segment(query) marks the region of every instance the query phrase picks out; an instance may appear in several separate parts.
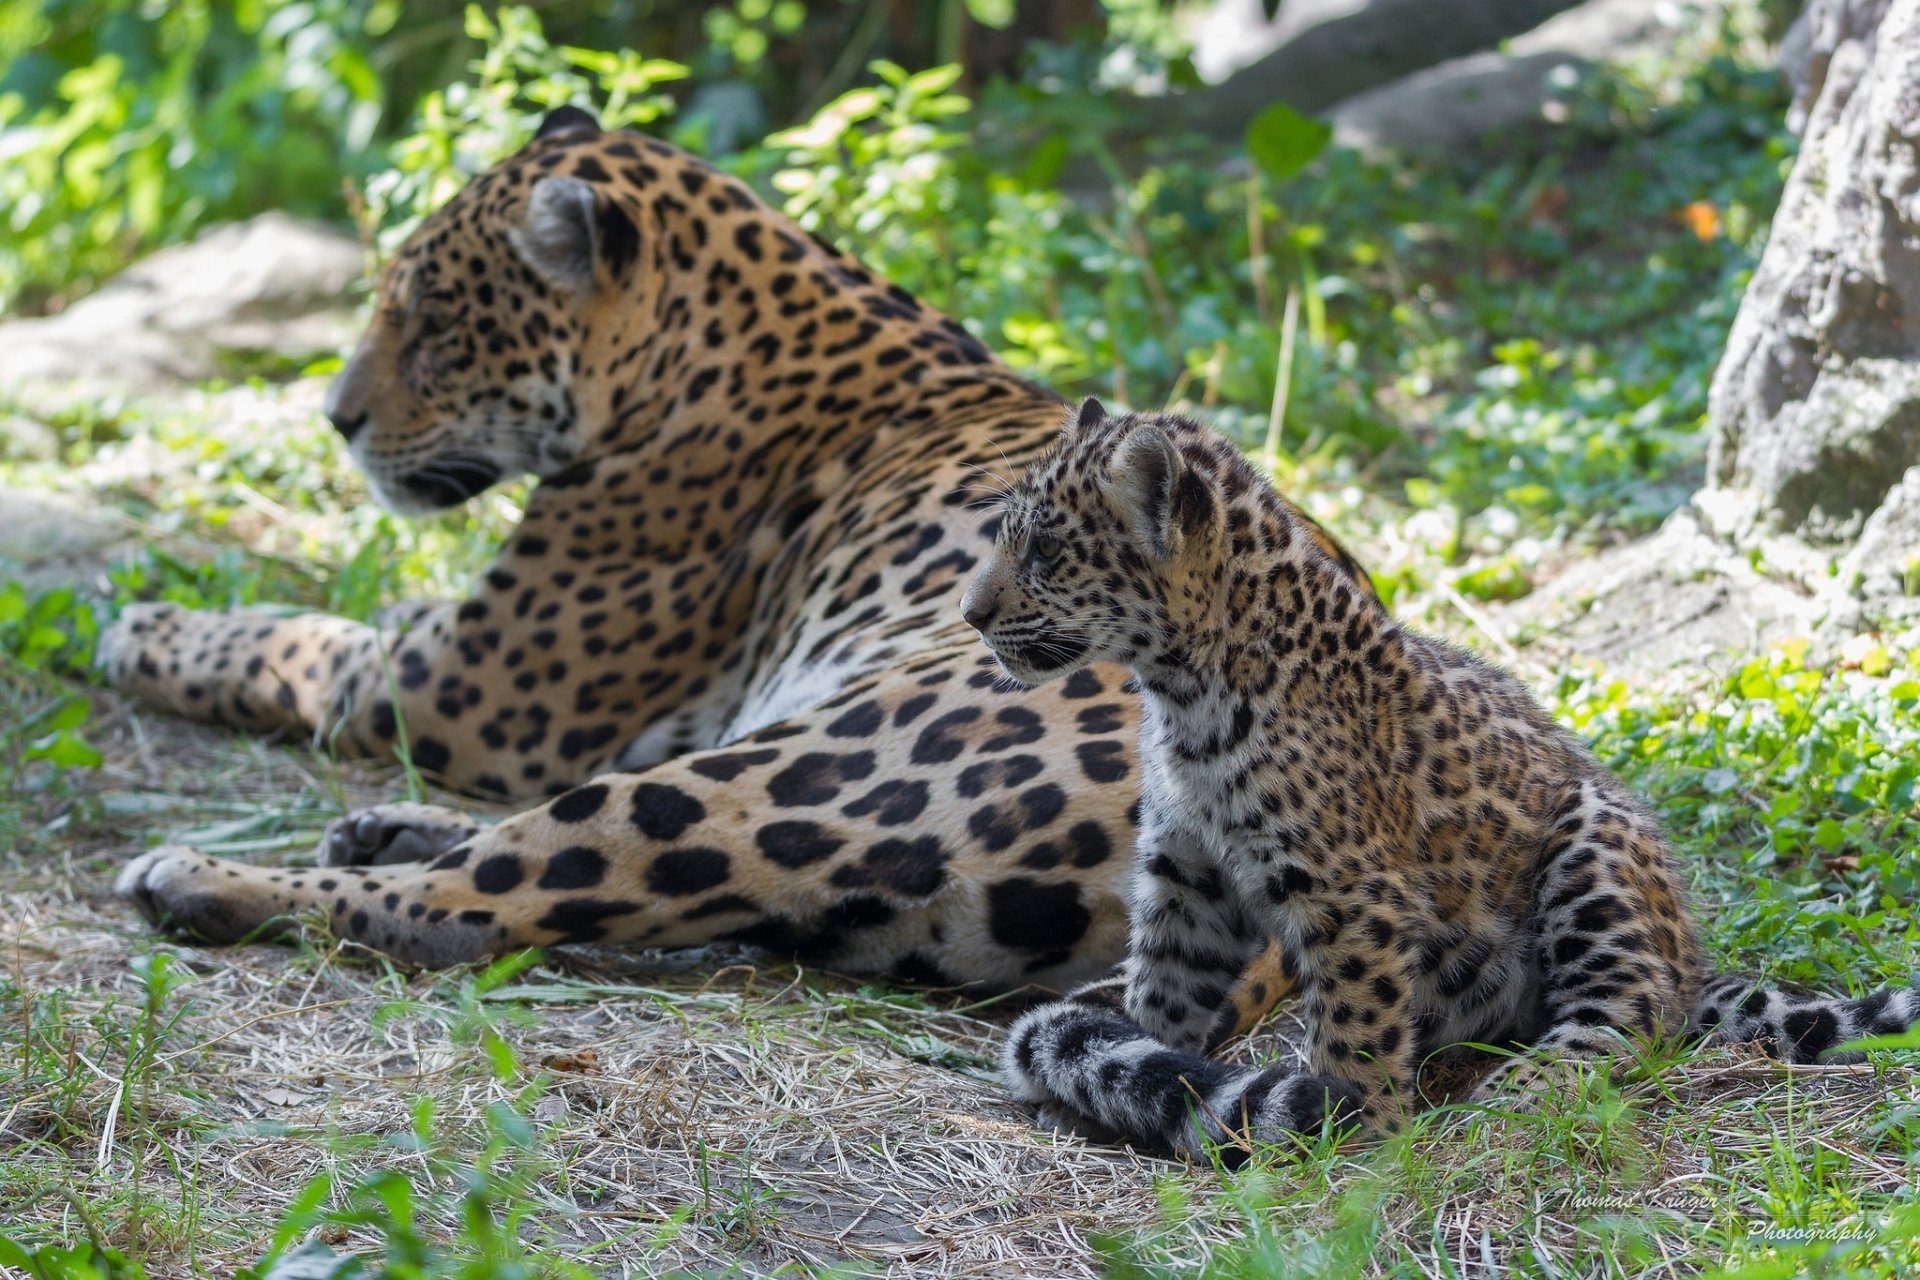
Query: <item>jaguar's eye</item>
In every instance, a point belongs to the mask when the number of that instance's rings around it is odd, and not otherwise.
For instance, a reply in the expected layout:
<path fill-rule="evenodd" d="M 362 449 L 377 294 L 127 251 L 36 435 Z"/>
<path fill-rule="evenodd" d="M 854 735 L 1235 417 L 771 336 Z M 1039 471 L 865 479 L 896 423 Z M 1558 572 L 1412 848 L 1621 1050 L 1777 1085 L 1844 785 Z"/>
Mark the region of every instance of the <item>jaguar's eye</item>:
<path fill-rule="evenodd" d="M 1032 545 L 1034 553 L 1041 561 L 1051 561 L 1059 557 L 1065 549 L 1065 544 L 1058 536 L 1050 533 L 1042 533 L 1035 538 Z"/>
<path fill-rule="evenodd" d="M 456 319 L 452 312 L 438 309 L 423 310 L 420 316 L 420 332 L 423 337 L 436 337 L 448 333 L 455 327 Z"/>

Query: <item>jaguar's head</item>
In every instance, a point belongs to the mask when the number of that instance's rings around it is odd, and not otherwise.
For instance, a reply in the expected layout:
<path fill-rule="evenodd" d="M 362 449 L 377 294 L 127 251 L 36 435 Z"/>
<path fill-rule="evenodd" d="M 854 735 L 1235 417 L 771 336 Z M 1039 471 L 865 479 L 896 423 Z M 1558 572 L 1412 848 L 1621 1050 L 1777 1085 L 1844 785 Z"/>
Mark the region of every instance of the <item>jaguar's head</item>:
<path fill-rule="evenodd" d="M 992 553 L 971 582 L 961 604 L 964 617 L 977 629 L 1008 675 L 1026 686 L 1061 677 L 1094 661 L 1130 662 L 1168 647 L 1183 621 L 1212 612 L 1220 581 L 1221 507 L 1205 474 L 1184 456 L 1177 439 L 1204 439 L 1208 431 L 1192 421 L 1168 415 L 1136 414 L 1109 416 L 1097 400 L 1088 399 L 1075 412 L 1058 447 L 1026 472 L 1006 499 Z"/>
<path fill-rule="evenodd" d="M 325 413 L 346 441 L 381 503 L 397 511 L 415 513 L 458 504 L 503 479 L 529 473 L 546 476 L 568 467 L 590 444 L 591 427 L 583 422 L 582 385 L 616 308 L 645 304 L 634 204 L 601 154 L 613 146 L 630 152 L 644 140 L 608 133 L 585 111 L 565 107 L 550 114 L 530 145 L 469 183 L 413 233 L 384 269 L 372 323 L 328 393 Z"/>

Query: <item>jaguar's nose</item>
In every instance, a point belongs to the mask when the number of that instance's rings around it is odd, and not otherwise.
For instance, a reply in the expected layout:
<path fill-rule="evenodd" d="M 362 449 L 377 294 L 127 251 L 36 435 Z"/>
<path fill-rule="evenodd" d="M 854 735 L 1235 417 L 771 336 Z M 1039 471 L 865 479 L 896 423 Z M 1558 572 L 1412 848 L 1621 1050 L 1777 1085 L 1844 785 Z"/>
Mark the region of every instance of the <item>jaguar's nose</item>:
<path fill-rule="evenodd" d="M 977 600 L 963 603 L 963 619 L 977 630 L 984 632 L 992 622 L 997 612 L 997 606 L 992 601 Z"/>
<path fill-rule="evenodd" d="M 351 443 L 355 437 L 365 426 L 370 415 L 364 410 L 357 413 L 329 412 L 326 416 L 346 442 Z"/>
<path fill-rule="evenodd" d="M 324 415 L 349 444 L 365 428 L 370 419 L 368 378 L 366 358 L 357 351 L 328 386 L 322 407 Z"/>

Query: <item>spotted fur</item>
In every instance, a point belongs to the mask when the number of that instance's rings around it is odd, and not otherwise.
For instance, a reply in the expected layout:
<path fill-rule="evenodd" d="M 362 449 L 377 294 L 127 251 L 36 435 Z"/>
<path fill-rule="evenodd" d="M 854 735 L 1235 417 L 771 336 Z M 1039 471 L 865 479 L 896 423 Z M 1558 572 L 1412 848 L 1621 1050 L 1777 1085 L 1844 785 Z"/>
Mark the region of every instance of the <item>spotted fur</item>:
<path fill-rule="evenodd" d="M 403 510 L 447 506 L 507 476 L 538 476 L 522 521 L 464 602 L 403 607 L 374 628 L 334 617 L 201 613 L 158 604 L 129 609 L 103 640 L 102 663 L 112 682 L 165 708 L 242 728 L 299 732 L 344 755 L 392 756 L 403 728 L 414 764 L 456 789 L 546 801 L 494 827 L 448 810 L 389 805 L 336 823 L 313 870 L 253 867 L 166 847 L 135 860 L 120 883 L 147 914 L 222 941 L 316 912 L 340 935 L 420 963 L 449 964 L 520 946 L 596 940 L 674 947 L 737 939 L 908 981 L 1064 988 L 1106 970 L 1124 951 L 1123 884 L 1137 789 L 1133 707 L 1116 668 L 1091 669 L 1046 691 L 1018 691 L 998 676 L 953 607 L 964 581 L 990 546 L 996 517 L 982 505 L 1057 436 L 1066 406 L 1008 371 L 959 325 L 803 232 L 736 180 L 671 147 L 561 110 L 528 148 L 476 179 L 413 236 L 384 271 L 371 328 L 331 391 L 327 410 L 379 497 Z M 1239 988 L 1249 1014 L 1281 992 L 1272 951 Z"/>
<path fill-rule="evenodd" d="M 1014 680 L 1036 688 L 1100 661 L 1130 666 L 1140 690 L 1141 820 L 1136 844 L 1130 954 L 1124 974 L 1029 1013 L 1010 1032 L 1001 1066 L 1016 1095 L 1064 1119 L 1186 1154 L 1318 1130 L 1327 1119 L 1391 1127 L 1416 1100 L 1416 1070 L 1431 1056 L 1465 1044 L 1532 1047 L 1481 1093 L 1510 1092 L 1557 1059 L 1611 1055 L 1629 1038 L 1686 1031 L 1761 1044 L 1791 1062 L 1815 1062 L 1849 1038 L 1903 1030 L 1920 1016 L 1920 996 L 1902 989 L 1859 999 L 1797 998 L 1708 972 L 1679 877 L 1657 824 L 1632 794 L 1542 711 L 1518 681 L 1453 647 L 1401 627 L 1307 536 L 1295 513 L 1227 440 L 1187 418 L 1108 415 L 1088 401 L 1057 451 L 1033 466 L 1007 501 L 993 551 L 966 592 L 962 609 Z M 1233 1067 L 1201 1056 L 1235 977 L 1268 935 L 1280 938 L 1303 997 L 1306 1069 Z"/>

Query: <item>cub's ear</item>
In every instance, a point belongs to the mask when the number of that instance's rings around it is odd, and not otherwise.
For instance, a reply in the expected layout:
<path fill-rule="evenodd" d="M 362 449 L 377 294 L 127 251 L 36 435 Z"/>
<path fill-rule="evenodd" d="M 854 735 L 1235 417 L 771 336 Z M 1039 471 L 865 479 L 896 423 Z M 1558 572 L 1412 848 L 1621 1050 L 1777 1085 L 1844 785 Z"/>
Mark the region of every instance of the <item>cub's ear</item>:
<path fill-rule="evenodd" d="M 596 199 L 593 186 L 577 178 L 550 175 L 539 180 L 532 189 L 522 225 L 508 229 L 509 240 L 520 257 L 549 284 L 562 289 L 573 289 L 592 281 L 596 248 Z"/>
<path fill-rule="evenodd" d="M 1174 494 L 1182 476 L 1183 462 L 1170 436 L 1162 427 L 1150 421 L 1139 424 L 1121 441 L 1107 466 L 1109 498 L 1155 560 L 1165 560 L 1174 552 L 1179 531 L 1174 512 Z"/>
<path fill-rule="evenodd" d="M 556 108 L 546 116 L 535 135 L 537 140 L 565 133 L 578 132 L 597 134 L 602 132 L 601 125 L 593 114 L 579 107 L 569 105 Z"/>
<path fill-rule="evenodd" d="M 1069 434 L 1080 432 L 1097 425 L 1107 419 L 1108 415 L 1103 405 L 1097 398 L 1089 396 L 1082 401 L 1072 418 L 1068 430 Z"/>

